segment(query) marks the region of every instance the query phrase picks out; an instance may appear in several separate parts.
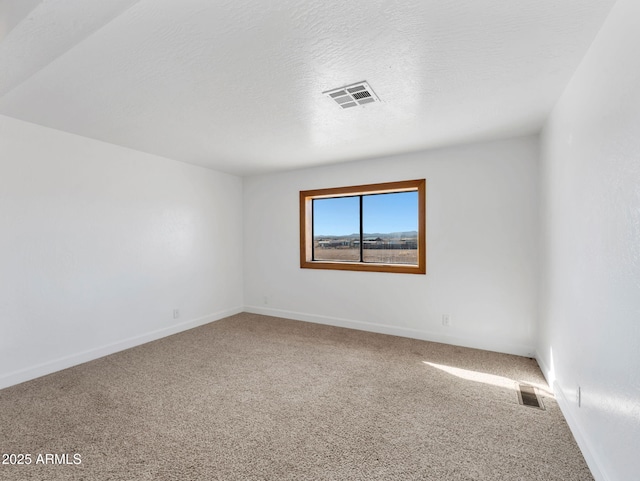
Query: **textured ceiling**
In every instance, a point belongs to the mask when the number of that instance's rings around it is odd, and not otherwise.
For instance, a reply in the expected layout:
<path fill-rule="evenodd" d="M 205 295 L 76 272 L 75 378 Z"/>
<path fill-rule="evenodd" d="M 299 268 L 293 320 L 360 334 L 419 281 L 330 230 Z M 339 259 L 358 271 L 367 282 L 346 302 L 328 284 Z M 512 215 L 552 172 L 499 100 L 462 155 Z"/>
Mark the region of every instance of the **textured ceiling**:
<path fill-rule="evenodd" d="M 453 144 L 537 132 L 593 40 L 615 0 L 448 0 L 354 0 L 350 2 L 295 0 L 0 0 L 0 114 L 147 152 L 232 173 L 248 174 L 352 160 Z M 344 110 L 321 92 L 366 79 L 382 102 Z"/>

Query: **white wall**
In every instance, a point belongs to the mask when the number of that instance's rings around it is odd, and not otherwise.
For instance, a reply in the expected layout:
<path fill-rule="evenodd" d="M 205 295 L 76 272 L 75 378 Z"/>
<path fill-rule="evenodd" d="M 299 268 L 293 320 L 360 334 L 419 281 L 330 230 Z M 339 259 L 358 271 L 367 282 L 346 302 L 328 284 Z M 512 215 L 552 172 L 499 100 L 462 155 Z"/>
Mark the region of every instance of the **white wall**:
<path fill-rule="evenodd" d="M 640 60 L 640 3 L 636 0 L 619 0 L 548 121 L 543 134 L 541 179 L 542 257 L 539 359 L 550 382 L 554 384 L 565 415 L 597 479 L 615 481 L 637 480 L 640 472 L 640 304 Z M 575 396 L 579 384 L 582 392 L 582 407 L 578 407 Z"/>
<path fill-rule="evenodd" d="M 244 183 L 245 279 L 245 307 L 248 311 L 414 337 L 531 356 L 535 349 L 537 274 L 537 185 L 538 137 L 516 139 L 454 148 L 246 178 Z M 312 270 L 299 268 L 299 190 L 411 179 L 427 178 L 427 275 Z M 444 313 L 452 314 L 452 326 L 444 329 L 441 319 Z"/>
<path fill-rule="evenodd" d="M 242 310 L 242 179 L 0 116 L 0 388 L 225 316 Z M 173 308 L 180 308 L 180 319 L 173 320 Z"/>

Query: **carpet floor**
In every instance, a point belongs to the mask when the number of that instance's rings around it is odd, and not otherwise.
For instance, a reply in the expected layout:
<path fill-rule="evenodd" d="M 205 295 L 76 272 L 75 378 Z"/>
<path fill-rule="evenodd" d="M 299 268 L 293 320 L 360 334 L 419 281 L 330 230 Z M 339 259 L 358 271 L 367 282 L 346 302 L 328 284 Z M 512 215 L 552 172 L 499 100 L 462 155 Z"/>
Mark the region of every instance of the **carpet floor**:
<path fill-rule="evenodd" d="M 243 480 L 349 480 L 540 480 L 585 481 L 593 479 L 566 423 L 534 359 L 244 313 L 0 391 L 0 451 L 9 463 L 18 461 L 18 454 L 30 454 L 31 464 L 0 464 L 0 480 Z M 545 409 L 523 406 L 518 403 L 516 381 L 536 387 Z"/>

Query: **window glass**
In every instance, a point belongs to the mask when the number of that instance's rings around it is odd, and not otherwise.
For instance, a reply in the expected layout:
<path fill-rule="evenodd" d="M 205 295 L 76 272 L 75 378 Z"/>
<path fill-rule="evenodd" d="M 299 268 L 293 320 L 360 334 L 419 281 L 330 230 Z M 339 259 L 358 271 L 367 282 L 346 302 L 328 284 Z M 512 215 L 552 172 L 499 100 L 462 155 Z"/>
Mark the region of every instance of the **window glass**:
<path fill-rule="evenodd" d="M 363 262 L 418 265 L 418 192 L 411 192 L 388 193 L 363 196 Z"/>
<path fill-rule="evenodd" d="M 313 260 L 338 261 L 360 261 L 359 241 L 360 217 L 359 197 L 339 197 L 335 198 L 313 199 Z"/>

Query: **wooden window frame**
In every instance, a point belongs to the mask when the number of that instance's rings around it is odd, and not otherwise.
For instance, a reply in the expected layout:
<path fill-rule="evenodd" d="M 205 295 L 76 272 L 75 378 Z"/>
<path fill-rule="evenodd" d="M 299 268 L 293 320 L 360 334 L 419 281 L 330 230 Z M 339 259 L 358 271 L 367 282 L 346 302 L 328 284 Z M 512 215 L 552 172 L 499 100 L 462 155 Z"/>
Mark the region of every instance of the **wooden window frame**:
<path fill-rule="evenodd" d="M 426 179 L 412 180 L 313 190 L 300 191 L 300 268 L 339 270 L 380 272 L 415 274 L 426 274 Z M 418 264 L 416 265 L 363 262 L 313 260 L 313 234 L 312 201 L 316 199 L 375 194 L 406 192 L 418 192 L 418 237 L 417 241 L 418 253 Z"/>

